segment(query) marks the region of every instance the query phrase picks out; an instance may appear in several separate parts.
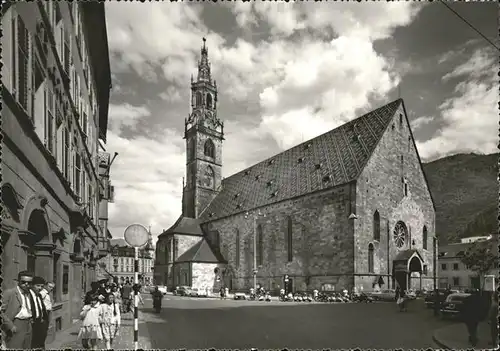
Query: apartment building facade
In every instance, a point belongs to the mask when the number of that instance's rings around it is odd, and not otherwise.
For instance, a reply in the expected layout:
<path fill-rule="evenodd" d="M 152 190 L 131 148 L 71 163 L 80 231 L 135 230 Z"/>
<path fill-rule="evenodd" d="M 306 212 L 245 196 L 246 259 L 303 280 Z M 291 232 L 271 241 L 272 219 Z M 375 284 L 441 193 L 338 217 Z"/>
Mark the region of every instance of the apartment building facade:
<path fill-rule="evenodd" d="M 103 270 L 107 273 L 107 277 L 111 277 L 119 283 L 123 284 L 127 282 L 134 282 L 134 249 L 127 244 L 123 238 L 110 239 L 111 247 L 110 254 L 100 260 L 99 264 Z M 152 242 L 152 237 L 150 233 L 150 238 L 147 245 L 139 250 L 139 282 L 144 286 L 148 286 L 153 284 L 153 272 L 155 257 L 155 251 Z"/>
<path fill-rule="evenodd" d="M 467 267 L 461 259 L 462 255 L 477 241 L 489 241 L 494 247 L 497 242 L 492 240 L 492 236 L 485 236 L 481 237 L 462 238 L 460 242 L 439 246 L 438 265 L 439 287 L 442 288 L 449 288 L 460 290 L 475 288 L 479 289 L 482 285 L 481 279 L 476 272 L 474 272 Z M 492 269 L 489 274 L 497 276 L 498 274 L 497 270 Z"/>
<path fill-rule="evenodd" d="M 11 2 L 2 5 L 2 85 L 3 108 L 2 113 L 2 224 L 1 228 L 3 289 L 15 287 L 18 271 L 29 270 L 55 284 L 52 320 L 47 341 L 51 341 L 57 332 L 66 328 L 78 317 L 82 304 L 82 296 L 96 277 L 96 265 L 98 258 L 106 255 L 110 248 L 104 220 L 100 220 L 99 207 L 107 203 L 110 196 L 108 182 L 103 182 L 99 172 L 100 154 L 105 153 L 109 98 L 111 82 L 104 4 L 95 2 L 48 2 Z"/>

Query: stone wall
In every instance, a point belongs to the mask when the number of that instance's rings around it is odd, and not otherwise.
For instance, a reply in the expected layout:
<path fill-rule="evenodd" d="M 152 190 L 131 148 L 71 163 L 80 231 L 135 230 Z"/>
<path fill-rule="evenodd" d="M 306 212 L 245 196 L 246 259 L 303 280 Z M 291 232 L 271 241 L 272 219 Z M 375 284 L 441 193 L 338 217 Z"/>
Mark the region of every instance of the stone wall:
<path fill-rule="evenodd" d="M 294 281 L 294 289 L 301 290 L 319 288 L 326 283 L 351 286 L 353 269 L 353 243 L 352 226 L 348 219 L 351 208 L 349 192 L 352 188 L 349 184 L 270 205 L 260 209 L 263 216 L 256 218 L 256 225 L 261 225 L 263 230 L 264 264 L 258 268 L 257 281 L 265 287 L 276 289 L 283 285 L 283 275 L 288 274 Z M 253 258 L 254 250 L 253 237 L 254 229 L 253 212 L 247 220 L 243 212 L 232 216 L 214 221 L 206 224 L 207 229 L 217 229 L 220 233 L 221 246 L 227 251 L 227 259 L 233 279 L 233 290 L 245 290 L 253 286 Z M 286 240 L 288 215 L 292 218 L 293 252 L 293 260 L 288 263 Z M 236 236 L 236 228 L 240 234 L 240 263 L 235 262 Z"/>
<path fill-rule="evenodd" d="M 392 261 L 400 250 L 395 245 L 392 237 L 393 229 L 398 221 L 403 221 L 407 227 L 411 238 L 401 250 L 410 248 L 410 242 L 415 241 L 414 249 L 418 249 L 423 257 L 428 269 L 427 275 L 423 277 L 423 285 L 428 284 L 433 275 L 433 237 L 435 233 L 435 215 L 429 191 L 427 187 L 407 120 L 404 116 L 404 110 L 401 106 L 396 113 L 393 121 L 389 126 L 357 182 L 357 187 L 356 211 L 358 218 L 355 225 L 356 246 L 355 251 L 356 273 L 360 275 L 356 279 L 356 284 L 371 291 L 373 281 L 379 275 L 389 276 L 392 272 Z M 380 241 L 374 239 L 373 222 L 374 214 L 377 209 L 380 215 Z M 371 242 L 374 246 L 374 274 L 368 274 L 368 246 Z M 423 249 L 423 230 L 424 224 L 427 228 L 427 249 Z M 404 180 L 408 185 L 408 193 L 405 197 Z M 399 114 L 403 114 L 401 123 Z M 384 279 L 387 287 L 387 278 Z"/>
<path fill-rule="evenodd" d="M 177 243 L 178 247 L 177 255 L 178 256 L 173 259 L 175 260 L 185 253 L 186 251 L 196 244 L 201 240 L 202 240 L 202 237 L 198 236 L 189 235 L 175 234 L 175 239 L 179 240 L 178 241 Z"/>

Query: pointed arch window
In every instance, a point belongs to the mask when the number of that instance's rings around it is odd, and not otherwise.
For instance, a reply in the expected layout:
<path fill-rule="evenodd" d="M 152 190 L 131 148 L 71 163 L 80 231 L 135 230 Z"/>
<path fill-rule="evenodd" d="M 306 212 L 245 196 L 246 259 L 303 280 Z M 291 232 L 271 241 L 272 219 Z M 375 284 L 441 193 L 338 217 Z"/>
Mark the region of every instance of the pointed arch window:
<path fill-rule="evenodd" d="M 239 267 L 240 263 L 240 234 L 238 229 L 236 229 L 235 232 L 236 232 L 235 239 L 235 266 L 238 267 Z"/>
<path fill-rule="evenodd" d="M 211 158 L 215 158 L 215 146 L 212 140 L 211 139 L 207 139 L 204 145 L 204 155 Z"/>
<path fill-rule="evenodd" d="M 195 96 L 196 96 L 195 103 L 196 106 L 201 106 L 202 104 L 202 96 L 201 92 L 197 92 Z"/>
<path fill-rule="evenodd" d="M 290 216 L 288 216 L 287 219 L 287 230 L 286 235 L 287 251 L 287 261 L 292 263 L 293 259 L 293 235 L 292 224 L 292 220 Z"/>
<path fill-rule="evenodd" d="M 380 241 L 380 215 L 378 211 L 379 210 L 376 210 L 373 216 L 373 239 L 379 241 Z"/>
<path fill-rule="evenodd" d="M 257 227 L 257 235 L 256 242 L 257 246 L 256 251 L 256 259 L 258 267 L 263 265 L 263 234 L 262 225 L 259 224 Z"/>
<path fill-rule="evenodd" d="M 374 273 L 374 247 L 372 243 L 370 243 L 368 247 L 368 272 L 370 273 Z"/>
<path fill-rule="evenodd" d="M 423 249 L 427 250 L 428 248 L 427 241 L 428 243 L 428 231 L 426 226 L 424 224 L 423 231 L 423 240 L 422 238 L 423 242 Z"/>
<path fill-rule="evenodd" d="M 203 184 L 205 187 L 213 189 L 215 185 L 215 176 L 214 171 L 211 166 L 207 166 L 206 170 L 205 168 L 204 179 L 204 184 Z"/>
<path fill-rule="evenodd" d="M 206 98 L 206 107 L 210 109 L 212 108 L 212 95 L 209 93 L 207 93 Z"/>

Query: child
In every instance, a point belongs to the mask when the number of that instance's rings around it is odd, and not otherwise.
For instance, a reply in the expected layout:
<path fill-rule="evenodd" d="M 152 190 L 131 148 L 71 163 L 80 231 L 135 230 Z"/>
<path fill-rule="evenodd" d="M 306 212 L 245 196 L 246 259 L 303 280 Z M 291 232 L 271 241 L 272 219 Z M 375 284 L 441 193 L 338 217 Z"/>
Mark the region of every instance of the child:
<path fill-rule="evenodd" d="M 102 318 L 102 309 L 98 301 L 98 296 L 93 294 L 90 298 L 90 305 L 85 305 L 82 310 L 80 316 L 83 321 L 77 338 L 82 339 L 82 344 L 85 349 L 97 350 L 97 341 L 102 339 L 102 334 L 100 326 L 100 321 Z"/>
<path fill-rule="evenodd" d="M 112 345 L 113 341 L 118 334 L 121 321 L 120 310 L 120 306 L 115 300 L 113 293 L 108 295 L 107 303 L 101 305 L 103 313 L 101 321 L 101 325 L 102 329 L 103 337 L 106 343 L 106 349 L 108 350 L 112 349 Z"/>

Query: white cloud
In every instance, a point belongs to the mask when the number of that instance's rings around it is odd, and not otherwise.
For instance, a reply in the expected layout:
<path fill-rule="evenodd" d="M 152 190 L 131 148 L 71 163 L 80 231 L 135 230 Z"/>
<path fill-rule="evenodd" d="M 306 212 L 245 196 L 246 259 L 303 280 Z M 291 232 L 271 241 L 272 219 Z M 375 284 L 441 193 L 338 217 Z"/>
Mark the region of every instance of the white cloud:
<path fill-rule="evenodd" d="M 442 103 L 440 107 L 440 113 L 445 125 L 435 136 L 426 141 L 417 143 L 420 154 L 423 158 L 429 160 L 461 152 L 478 152 L 486 154 L 496 152 L 498 143 L 498 79 L 496 75 L 498 70 L 493 53 L 483 50 L 477 50 L 468 61 L 460 65 L 451 73 L 449 77 L 461 77 L 465 80 L 458 83 L 455 89 L 455 95 Z"/>
<path fill-rule="evenodd" d="M 110 231 L 114 237 L 123 235 L 124 228 L 133 223 L 140 223 L 146 226 L 152 225 L 152 229 L 155 234 L 171 224 L 181 212 L 181 193 L 185 162 L 184 143 L 181 135 L 171 130 L 167 129 L 162 132 L 164 136 L 161 141 L 153 140 L 147 137 L 139 137 L 129 140 L 121 137 L 113 132 L 108 132 L 107 148 L 112 151 L 118 151 L 119 153 L 112 166 L 110 174 L 112 182 L 115 187 L 115 202 L 109 206 Z"/>
<path fill-rule="evenodd" d="M 171 103 L 181 101 L 181 95 L 179 91 L 176 87 L 170 85 L 167 89 L 159 94 L 159 97 L 163 100 Z"/>
<path fill-rule="evenodd" d="M 151 114 L 150 110 L 144 106 L 133 106 L 127 103 L 119 105 L 110 104 L 109 109 L 109 129 L 115 133 L 119 134 L 122 128 L 122 127 L 126 126 L 132 128 L 136 125 L 139 119 L 150 116 Z"/>
<path fill-rule="evenodd" d="M 411 121 L 411 127 L 414 133 L 416 129 L 418 129 L 432 122 L 433 120 L 433 118 L 429 116 L 421 116 Z M 422 99 L 424 98 L 420 97 L 418 98 Z"/>

